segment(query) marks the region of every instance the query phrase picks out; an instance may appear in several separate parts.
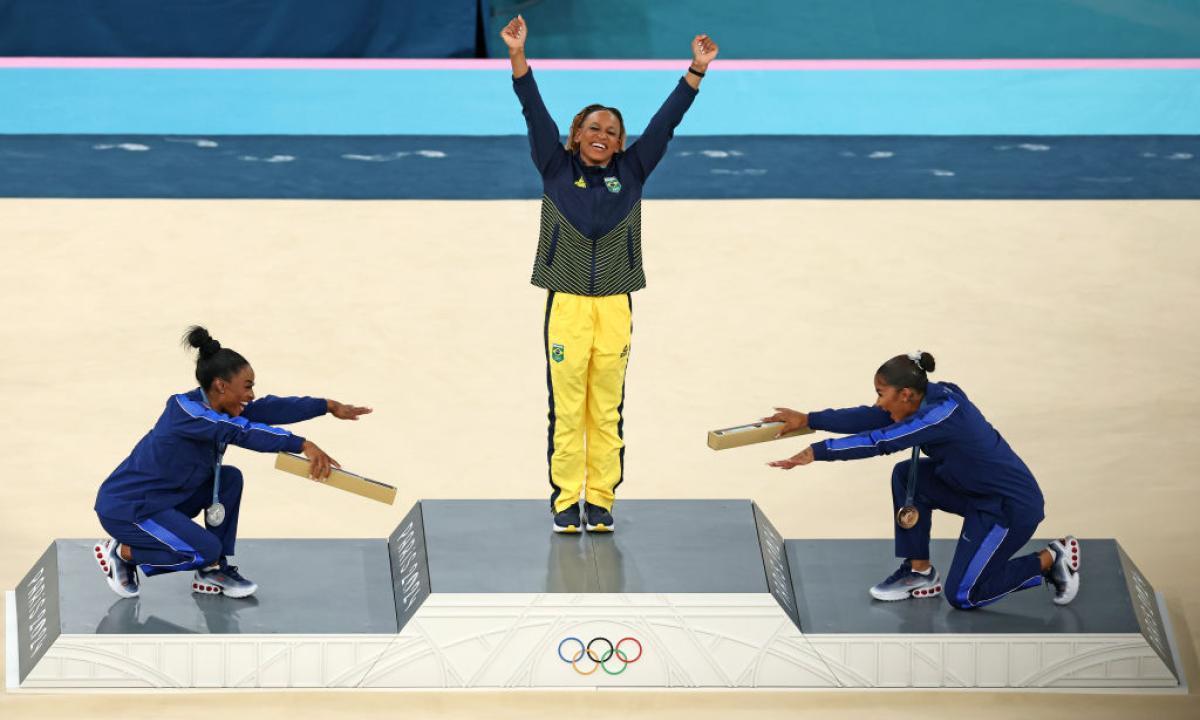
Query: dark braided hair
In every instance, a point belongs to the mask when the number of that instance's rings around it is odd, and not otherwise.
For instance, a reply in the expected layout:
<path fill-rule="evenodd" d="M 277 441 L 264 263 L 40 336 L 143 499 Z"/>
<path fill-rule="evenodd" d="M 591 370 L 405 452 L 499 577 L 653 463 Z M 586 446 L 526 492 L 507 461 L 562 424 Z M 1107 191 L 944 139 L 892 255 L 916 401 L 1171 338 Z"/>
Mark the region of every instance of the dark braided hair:
<path fill-rule="evenodd" d="M 208 390 L 215 379 L 220 378 L 228 382 L 241 370 L 250 364 L 240 353 L 228 348 L 223 348 L 219 342 L 212 338 L 208 331 L 203 326 L 193 325 L 186 330 L 182 340 L 184 345 L 199 349 L 196 367 L 195 376 L 202 389 Z"/>
<path fill-rule="evenodd" d="M 923 351 L 917 351 L 910 354 L 903 354 L 893 357 L 882 364 L 877 371 L 877 376 L 881 377 L 884 383 L 899 390 L 906 388 L 911 388 L 924 396 L 928 383 L 928 374 L 933 372 L 935 368 L 935 358 L 930 354 Z"/>

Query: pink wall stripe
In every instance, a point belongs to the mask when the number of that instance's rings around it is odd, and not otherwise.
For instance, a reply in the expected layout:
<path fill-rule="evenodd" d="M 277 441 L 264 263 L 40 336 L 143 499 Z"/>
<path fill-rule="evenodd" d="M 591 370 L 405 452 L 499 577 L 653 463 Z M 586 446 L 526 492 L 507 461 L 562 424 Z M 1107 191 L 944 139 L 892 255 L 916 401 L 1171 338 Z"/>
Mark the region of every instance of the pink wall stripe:
<path fill-rule="evenodd" d="M 127 69 L 282 70 L 502 70 L 510 67 L 507 59 L 312 59 L 260 58 L 72 58 L 50 57 L 0 57 L 0 68 Z M 921 71 L 944 70 L 1030 70 L 1159 69 L 1163 70 L 1200 69 L 1200 58 L 1181 59 L 969 59 L 947 60 L 717 60 L 712 69 L 732 71 L 784 71 L 895 70 Z M 597 70 L 612 71 L 681 70 L 686 67 L 687 60 L 533 60 L 531 66 L 546 70 Z"/>

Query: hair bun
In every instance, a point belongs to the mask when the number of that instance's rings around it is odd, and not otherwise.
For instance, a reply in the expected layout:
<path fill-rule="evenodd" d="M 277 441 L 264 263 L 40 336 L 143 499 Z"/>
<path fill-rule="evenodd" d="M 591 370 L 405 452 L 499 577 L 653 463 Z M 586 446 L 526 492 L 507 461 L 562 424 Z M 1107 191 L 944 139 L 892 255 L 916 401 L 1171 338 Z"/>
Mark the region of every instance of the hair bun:
<path fill-rule="evenodd" d="M 919 350 L 907 354 L 907 358 L 914 363 L 917 369 L 927 374 L 934 371 L 936 364 L 934 357 L 929 353 Z"/>
<path fill-rule="evenodd" d="M 186 331 L 183 339 L 184 344 L 198 349 L 201 358 L 206 358 L 216 354 L 221 348 L 221 344 L 211 337 L 207 329 L 201 326 L 195 325 L 189 327 Z"/>
<path fill-rule="evenodd" d="M 925 373 L 929 374 L 934 372 L 936 365 L 935 358 L 930 353 L 922 351 L 919 357 L 919 365 Z"/>

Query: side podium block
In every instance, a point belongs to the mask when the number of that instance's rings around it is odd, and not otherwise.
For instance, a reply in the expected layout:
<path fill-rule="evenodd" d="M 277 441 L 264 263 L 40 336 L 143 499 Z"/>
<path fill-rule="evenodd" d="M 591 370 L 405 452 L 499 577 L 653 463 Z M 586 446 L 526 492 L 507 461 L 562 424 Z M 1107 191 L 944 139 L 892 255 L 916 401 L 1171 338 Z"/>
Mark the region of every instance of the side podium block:
<path fill-rule="evenodd" d="M 394 502 L 398 490 L 393 486 L 366 478 L 334 467 L 327 479 L 313 481 L 390 505 Z M 275 468 L 309 479 L 311 461 L 301 456 L 282 452 L 277 454 Z"/>
<path fill-rule="evenodd" d="M 763 442 L 800 436 L 813 433 L 812 428 L 805 428 L 788 433 L 776 439 L 775 435 L 783 424 L 779 422 L 758 422 L 729 428 L 713 430 L 708 433 L 707 443 L 710 448 L 716 450 L 728 449 Z"/>

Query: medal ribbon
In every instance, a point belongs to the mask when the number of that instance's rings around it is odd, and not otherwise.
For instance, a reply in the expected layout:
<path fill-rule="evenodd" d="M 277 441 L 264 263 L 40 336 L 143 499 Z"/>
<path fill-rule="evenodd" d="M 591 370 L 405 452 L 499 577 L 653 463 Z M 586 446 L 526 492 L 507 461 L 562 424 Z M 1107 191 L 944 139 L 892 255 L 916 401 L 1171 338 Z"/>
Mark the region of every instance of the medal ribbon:
<path fill-rule="evenodd" d="M 219 505 L 220 474 L 223 455 L 227 447 L 227 443 L 218 443 L 215 461 L 212 503 L 209 510 Z M 205 391 L 201 388 L 200 396 L 203 404 L 210 409 L 212 409 L 207 399 Z M 221 521 L 213 524 L 220 525 L 223 520 L 221 517 Z M 206 511 L 206 521 L 209 515 Z"/>
<path fill-rule="evenodd" d="M 905 507 L 913 507 L 917 483 L 917 468 L 920 452 L 920 446 L 914 446 L 912 450 L 912 456 L 906 488 Z"/>
<path fill-rule="evenodd" d="M 226 444 L 220 443 L 218 447 L 215 461 L 212 506 L 216 506 L 219 500 L 220 478 L 221 466 L 224 452 L 226 448 Z"/>

